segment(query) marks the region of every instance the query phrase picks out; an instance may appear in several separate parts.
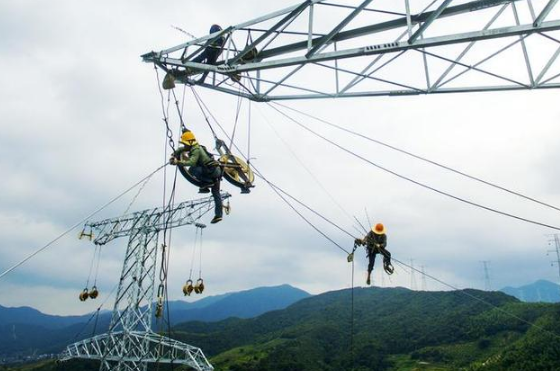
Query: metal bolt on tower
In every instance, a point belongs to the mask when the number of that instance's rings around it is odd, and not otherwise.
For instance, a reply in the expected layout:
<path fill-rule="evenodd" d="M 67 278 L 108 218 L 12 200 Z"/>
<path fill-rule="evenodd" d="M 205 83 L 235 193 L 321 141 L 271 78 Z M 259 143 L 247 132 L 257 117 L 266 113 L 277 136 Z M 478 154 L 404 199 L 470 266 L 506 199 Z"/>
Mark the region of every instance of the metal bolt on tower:
<path fill-rule="evenodd" d="M 183 202 L 172 208 L 163 207 L 141 211 L 120 217 L 91 223 L 85 225 L 96 238 L 92 241 L 97 245 L 103 245 L 119 237 L 130 236 L 126 252 L 109 330 L 107 333 L 100 335 L 69 345 L 60 358 L 66 360 L 73 358 L 89 359 L 101 361 L 100 370 L 123 370 L 146 371 L 149 363 L 172 363 L 178 365 L 185 365 L 200 371 L 212 371 L 212 367 L 200 349 L 157 334 L 152 331 L 152 325 L 156 279 L 158 243 L 159 233 L 164 230 L 194 223 L 211 209 L 212 197 Z M 222 199 L 228 199 L 230 195 L 222 192 Z"/>

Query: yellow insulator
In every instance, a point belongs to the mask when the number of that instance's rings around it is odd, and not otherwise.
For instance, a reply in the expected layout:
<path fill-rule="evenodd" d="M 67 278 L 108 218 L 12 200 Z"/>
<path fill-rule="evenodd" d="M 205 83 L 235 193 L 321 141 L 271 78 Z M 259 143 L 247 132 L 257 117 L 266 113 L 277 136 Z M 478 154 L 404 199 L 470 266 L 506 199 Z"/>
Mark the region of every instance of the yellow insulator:
<path fill-rule="evenodd" d="M 88 289 L 86 287 L 79 295 L 79 300 L 83 302 L 87 300 L 89 295 L 88 293 Z"/>
<path fill-rule="evenodd" d="M 190 279 L 188 280 L 187 280 L 185 285 L 183 287 L 183 292 L 185 296 L 190 296 L 190 295 L 194 289 L 193 285 L 193 281 Z"/>
<path fill-rule="evenodd" d="M 205 288 L 202 278 L 199 278 L 197 281 L 196 286 L 195 284 L 194 290 L 196 294 L 201 294 L 204 290 L 204 286 Z"/>
<path fill-rule="evenodd" d="M 89 297 L 92 299 L 96 299 L 98 297 L 99 293 L 99 292 L 96 286 L 95 287 L 94 285 L 89 293 Z"/>

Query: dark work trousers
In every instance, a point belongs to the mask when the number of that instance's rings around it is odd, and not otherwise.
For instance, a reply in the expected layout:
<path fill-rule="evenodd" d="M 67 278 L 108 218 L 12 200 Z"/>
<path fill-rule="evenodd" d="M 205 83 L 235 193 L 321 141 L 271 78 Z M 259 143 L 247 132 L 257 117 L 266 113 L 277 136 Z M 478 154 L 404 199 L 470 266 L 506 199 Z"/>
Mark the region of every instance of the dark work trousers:
<path fill-rule="evenodd" d="M 374 248 L 370 249 L 368 246 L 367 251 L 367 255 L 369 259 L 368 270 L 368 274 L 370 274 L 373 270 L 376 257 L 376 255 L 381 253 L 383 256 L 383 261 L 384 265 L 390 263 L 391 261 L 391 256 L 390 252 L 385 249 L 379 248 Z"/>
<path fill-rule="evenodd" d="M 218 58 L 221 53 L 221 47 L 206 47 L 202 53 L 192 60 L 192 62 L 199 63 L 203 63 L 213 65 L 215 64 Z M 205 71 L 197 82 L 197 84 L 202 84 L 206 78 L 209 73 L 208 71 Z"/>
<path fill-rule="evenodd" d="M 215 216 L 222 217 L 223 213 L 223 208 L 222 201 L 220 193 L 220 189 L 221 169 L 217 167 L 191 166 L 189 169 L 189 173 L 193 176 L 199 180 L 204 183 L 212 184 L 211 191 L 214 199 L 215 205 Z"/>

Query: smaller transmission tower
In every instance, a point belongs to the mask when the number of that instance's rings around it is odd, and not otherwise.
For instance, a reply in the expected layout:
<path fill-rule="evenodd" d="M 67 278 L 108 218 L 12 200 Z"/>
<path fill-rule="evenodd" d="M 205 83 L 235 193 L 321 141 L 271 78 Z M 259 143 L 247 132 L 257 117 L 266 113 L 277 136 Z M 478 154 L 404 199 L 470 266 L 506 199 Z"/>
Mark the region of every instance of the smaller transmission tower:
<path fill-rule="evenodd" d="M 556 260 L 551 261 L 552 266 L 556 265 L 558 269 L 559 281 L 560 283 L 560 235 L 558 234 L 554 234 L 550 240 L 549 243 L 550 244 L 554 243 L 555 250 L 549 250 L 548 253 L 555 253 L 556 255 Z"/>
<path fill-rule="evenodd" d="M 425 266 L 422 265 L 421 267 L 422 279 L 422 291 L 427 291 L 427 283 L 425 270 Z"/>
<path fill-rule="evenodd" d="M 83 235 L 91 236 L 95 245 L 103 245 L 119 237 L 130 236 L 122 269 L 110 326 L 108 332 L 70 345 L 59 358 L 64 361 L 73 358 L 101 360 L 100 371 L 114 370 L 121 371 L 147 371 L 149 363 L 156 364 L 165 363 L 177 365 L 185 365 L 199 371 L 213 371 L 212 367 L 200 349 L 160 335 L 152 332 L 152 324 L 155 294 L 158 244 L 158 236 L 161 231 L 185 225 L 194 224 L 212 208 L 212 197 L 179 203 L 176 207 L 163 207 L 141 211 L 120 217 L 86 224 L 84 230 L 89 229 L 89 233 Z M 221 199 L 228 199 L 230 195 L 222 192 Z"/>
<path fill-rule="evenodd" d="M 417 288 L 416 280 L 415 276 L 414 261 L 413 259 L 410 260 L 411 272 L 411 278 L 410 276 L 411 281 L 410 286 L 411 290 L 416 290 Z"/>
<path fill-rule="evenodd" d="M 483 263 L 484 275 L 484 290 L 487 291 L 491 291 L 491 281 L 489 271 L 489 267 L 490 261 L 481 261 L 482 265 Z"/>

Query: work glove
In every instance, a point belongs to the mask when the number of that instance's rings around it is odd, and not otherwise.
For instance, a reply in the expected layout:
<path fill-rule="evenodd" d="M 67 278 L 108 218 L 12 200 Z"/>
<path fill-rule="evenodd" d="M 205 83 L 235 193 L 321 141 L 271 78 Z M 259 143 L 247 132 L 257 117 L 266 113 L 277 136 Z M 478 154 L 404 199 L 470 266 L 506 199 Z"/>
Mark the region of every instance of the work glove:
<path fill-rule="evenodd" d="M 169 161 L 170 164 L 173 165 L 177 165 L 178 160 L 176 159 L 178 158 L 172 157 L 171 157 Z"/>
<path fill-rule="evenodd" d="M 355 238 L 354 244 L 357 245 L 362 245 L 362 240 L 358 238 L 356 240 Z"/>

